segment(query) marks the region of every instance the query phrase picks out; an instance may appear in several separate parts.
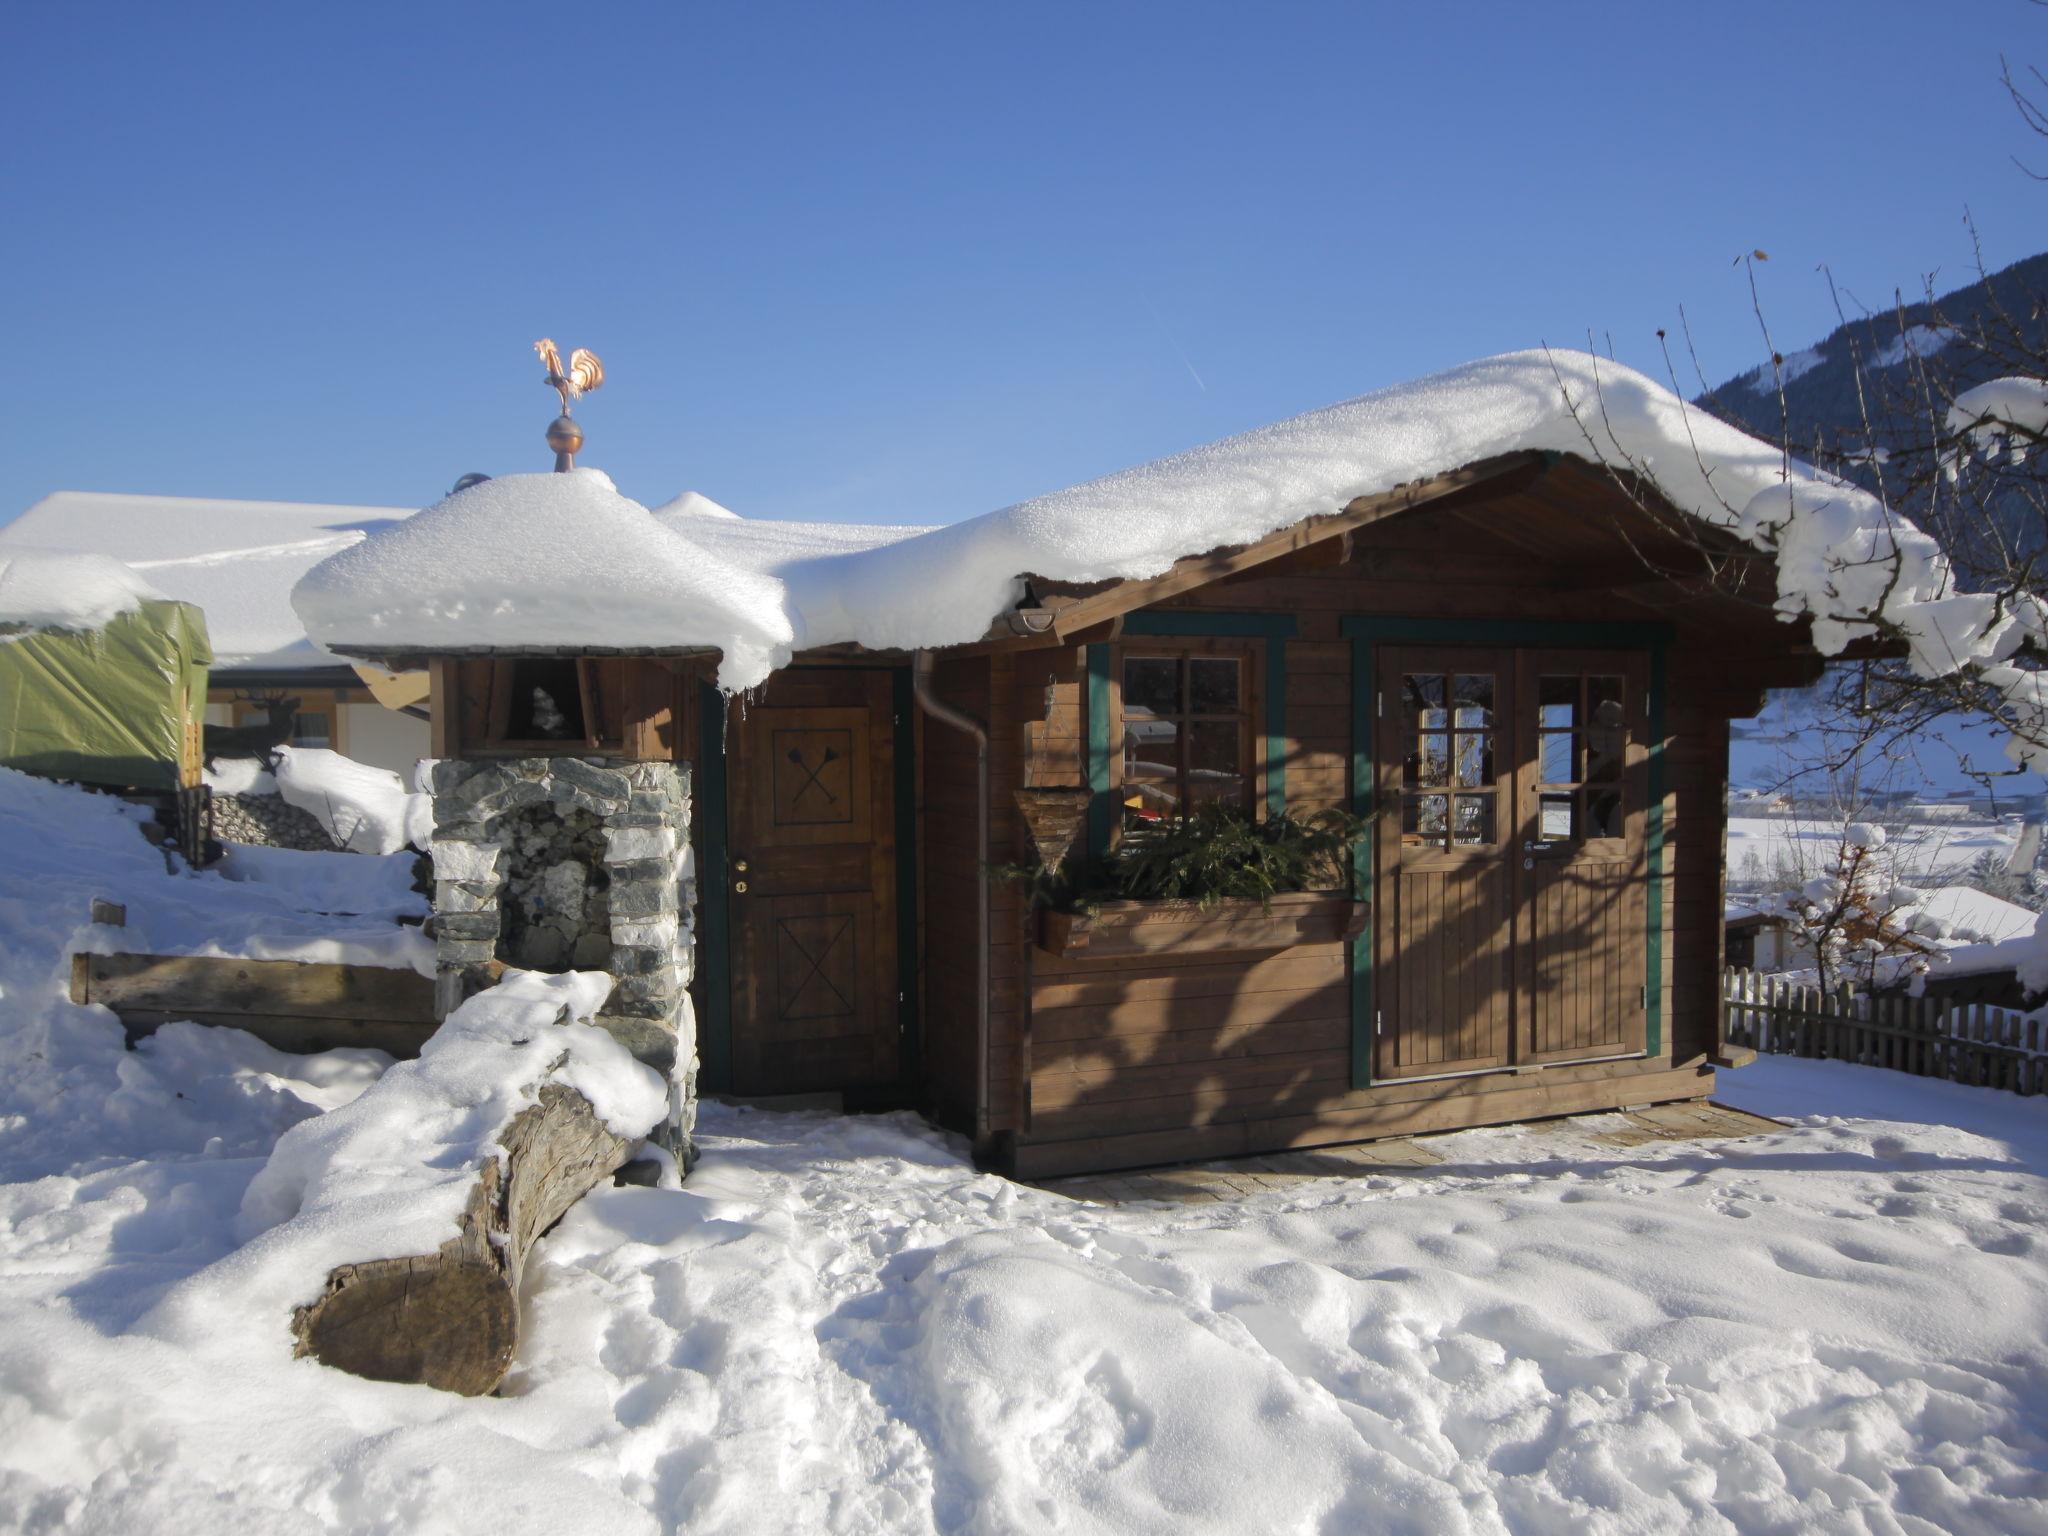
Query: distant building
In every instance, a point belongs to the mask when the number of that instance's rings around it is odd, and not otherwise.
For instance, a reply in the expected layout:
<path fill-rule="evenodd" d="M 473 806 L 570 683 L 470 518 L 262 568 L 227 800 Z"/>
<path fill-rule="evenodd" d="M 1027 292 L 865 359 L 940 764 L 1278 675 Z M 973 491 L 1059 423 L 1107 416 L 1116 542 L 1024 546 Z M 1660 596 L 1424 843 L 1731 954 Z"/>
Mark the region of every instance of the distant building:
<path fill-rule="evenodd" d="M 48 495 L 0 531 L 0 552 L 33 549 L 110 555 L 128 565 L 164 594 L 202 609 L 215 654 L 205 713 L 206 724 L 237 725 L 259 721 L 263 711 L 252 694 L 285 690 L 301 701 L 294 745 L 332 748 L 358 760 L 405 774 L 428 752 L 429 732 L 425 716 L 402 713 L 379 703 L 353 664 L 310 641 L 292 608 L 289 595 L 298 578 L 322 559 L 413 513 L 406 509 L 63 491 Z"/>

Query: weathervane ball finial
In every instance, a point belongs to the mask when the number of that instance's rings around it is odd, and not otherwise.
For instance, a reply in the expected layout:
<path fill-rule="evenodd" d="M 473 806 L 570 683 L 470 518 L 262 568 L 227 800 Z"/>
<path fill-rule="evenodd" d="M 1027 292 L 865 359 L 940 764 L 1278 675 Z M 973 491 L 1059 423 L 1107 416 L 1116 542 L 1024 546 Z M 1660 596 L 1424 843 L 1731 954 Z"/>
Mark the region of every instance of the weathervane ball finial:
<path fill-rule="evenodd" d="M 542 338 L 533 345 L 546 370 L 544 382 L 557 391 L 561 401 L 561 413 L 548 429 L 547 439 L 556 456 L 555 470 L 562 473 L 574 467 L 574 454 L 582 446 L 583 434 L 571 414 L 572 401 L 602 386 L 605 372 L 600 359 L 593 352 L 580 348 L 571 352 L 566 369 L 552 338 Z"/>

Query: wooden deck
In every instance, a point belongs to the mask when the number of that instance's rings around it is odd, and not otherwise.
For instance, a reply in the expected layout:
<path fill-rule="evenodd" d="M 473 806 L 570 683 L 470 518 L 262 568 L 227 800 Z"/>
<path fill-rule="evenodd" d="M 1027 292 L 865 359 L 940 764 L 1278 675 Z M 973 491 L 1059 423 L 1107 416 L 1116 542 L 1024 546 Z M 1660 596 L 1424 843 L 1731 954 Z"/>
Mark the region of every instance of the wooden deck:
<path fill-rule="evenodd" d="M 1109 1175 L 1085 1175 L 1041 1181 L 1041 1187 L 1080 1201 L 1107 1204 L 1219 1202 L 1268 1193 L 1298 1191 L 1302 1185 L 1321 1179 L 1426 1172 L 1447 1162 L 1446 1133 Z M 1597 1157 L 1611 1148 L 1738 1138 L 1782 1129 L 1778 1121 L 1710 1101 L 1692 1101 L 1632 1111 L 1611 1112 L 1530 1123 L 1518 1128 L 1532 1134 L 1531 1155 L 1546 1162 L 1577 1156 Z M 1512 1163 L 1488 1164 L 1510 1172 Z"/>

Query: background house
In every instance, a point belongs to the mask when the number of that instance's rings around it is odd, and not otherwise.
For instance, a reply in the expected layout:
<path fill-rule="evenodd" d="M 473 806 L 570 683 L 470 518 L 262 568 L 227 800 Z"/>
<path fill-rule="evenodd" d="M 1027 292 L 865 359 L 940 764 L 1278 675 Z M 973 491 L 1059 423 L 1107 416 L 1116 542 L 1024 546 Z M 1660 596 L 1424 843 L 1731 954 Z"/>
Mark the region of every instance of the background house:
<path fill-rule="evenodd" d="M 409 515 L 413 510 L 64 491 L 46 496 L 0 530 L 0 552 L 35 549 L 113 556 L 166 595 L 202 610 L 215 653 L 204 719 L 207 724 L 241 725 L 262 718 L 253 694 L 286 692 L 302 701 L 294 744 L 335 749 L 361 761 L 407 775 L 428 746 L 426 721 L 380 705 L 352 664 L 310 640 L 290 605 L 291 587 L 318 561 Z"/>

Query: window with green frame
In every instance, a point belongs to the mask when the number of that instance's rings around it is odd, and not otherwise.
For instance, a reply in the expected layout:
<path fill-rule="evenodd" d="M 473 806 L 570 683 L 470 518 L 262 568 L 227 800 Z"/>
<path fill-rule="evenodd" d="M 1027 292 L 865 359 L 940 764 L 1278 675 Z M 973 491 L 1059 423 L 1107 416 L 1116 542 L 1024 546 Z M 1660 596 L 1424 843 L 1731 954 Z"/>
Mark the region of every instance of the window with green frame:
<path fill-rule="evenodd" d="M 1167 826 L 1210 804 L 1251 811 L 1257 778 L 1251 708 L 1249 655 L 1243 647 L 1176 648 L 1170 645 L 1127 645 L 1119 661 L 1121 746 L 1121 825 L 1128 836 Z"/>

